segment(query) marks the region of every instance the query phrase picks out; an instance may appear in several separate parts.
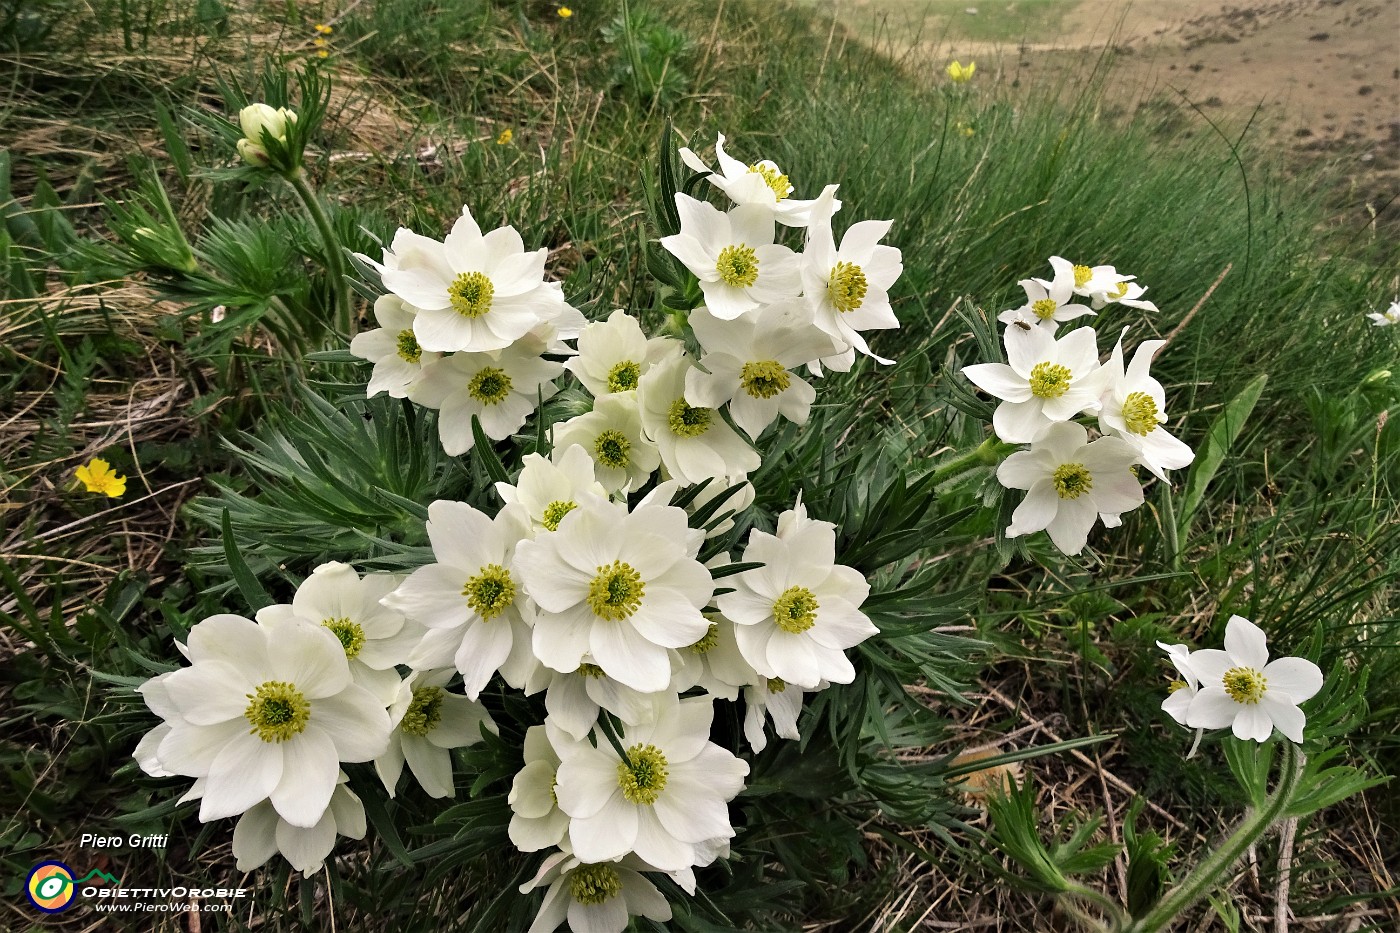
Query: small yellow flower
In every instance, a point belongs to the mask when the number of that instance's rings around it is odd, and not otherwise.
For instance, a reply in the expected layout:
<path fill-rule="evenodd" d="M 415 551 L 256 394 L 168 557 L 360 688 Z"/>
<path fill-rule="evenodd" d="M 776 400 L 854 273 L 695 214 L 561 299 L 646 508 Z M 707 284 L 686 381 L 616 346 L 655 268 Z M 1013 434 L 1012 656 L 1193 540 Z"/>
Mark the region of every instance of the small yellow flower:
<path fill-rule="evenodd" d="M 314 27 L 314 31 L 322 35 L 329 35 L 334 31 L 332 26 L 325 24 L 316 24 Z"/>
<path fill-rule="evenodd" d="M 513 131 L 509 128 L 505 128 L 499 135 L 496 140 L 496 145 L 506 145 L 510 144 L 513 138 Z"/>
<path fill-rule="evenodd" d="M 965 67 L 955 60 L 948 65 L 946 72 L 950 79 L 956 83 L 965 83 L 971 79 L 975 72 L 976 66 L 976 62 L 971 62 Z"/>
<path fill-rule="evenodd" d="M 317 58 L 326 59 L 329 55 L 329 51 L 323 48 L 317 50 L 315 54 Z"/>
<path fill-rule="evenodd" d="M 956 129 L 965 137 L 971 137 L 975 135 L 976 131 L 975 127 L 965 122 L 959 121 L 956 125 Z"/>
<path fill-rule="evenodd" d="M 87 492 L 103 494 L 113 498 L 122 496 L 126 490 L 126 477 L 118 476 L 110 467 L 109 463 L 99 458 L 94 458 L 87 464 L 76 469 L 75 475 L 85 486 Z"/>
<path fill-rule="evenodd" d="M 559 17 L 565 19 L 569 18 L 573 15 L 573 11 L 568 7 L 562 6 L 557 9 L 557 13 Z"/>
<path fill-rule="evenodd" d="M 327 40 L 321 37 L 318 37 L 313 40 L 313 45 L 318 48 L 325 48 L 327 44 Z"/>

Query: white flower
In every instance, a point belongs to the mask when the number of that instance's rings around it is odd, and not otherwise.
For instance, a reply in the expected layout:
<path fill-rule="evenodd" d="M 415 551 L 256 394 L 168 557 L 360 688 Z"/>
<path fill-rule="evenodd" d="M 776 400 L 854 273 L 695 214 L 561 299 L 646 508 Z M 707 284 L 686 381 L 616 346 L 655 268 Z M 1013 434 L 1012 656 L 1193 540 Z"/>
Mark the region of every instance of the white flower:
<path fill-rule="evenodd" d="M 1301 658 L 1285 657 L 1269 663 L 1266 637 L 1260 628 L 1247 619 L 1234 614 L 1227 622 L 1223 650 L 1209 649 L 1192 652 L 1188 658 L 1189 669 L 1200 679 L 1201 687 L 1187 709 L 1186 725 L 1210 730 L 1230 726 L 1236 738 L 1262 742 L 1268 739 L 1275 727 L 1294 743 L 1302 743 L 1305 715 L 1298 705 L 1314 696 L 1322 687 L 1323 675 L 1315 663 Z"/>
<path fill-rule="evenodd" d="M 520 892 L 526 894 L 543 885 L 548 885 L 540 910 L 527 933 L 550 933 L 567 920 L 572 933 L 622 933 L 628 926 L 630 916 L 639 916 L 658 921 L 669 921 L 672 916 L 671 908 L 654 884 L 639 872 L 652 868 L 633 858 L 604 864 L 584 864 L 567 850 L 555 853 L 547 858 L 533 879 L 520 886 Z"/>
<path fill-rule="evenodd" d="M 463 675 L 465 695 L 475 700 L 498 669 L 510 684 L 520 687 L 534 666 L 530 648 L 530 610 L 512 562 L 517 544 L 529 534 L 528 526 L 520 506 L 504 506 L 494 520 L 466 503 L 438 500 L 429 506 L 426 528 L 437 562 L 418 568 L 382 602 L 430 629 L 406 662 L 417 670 L 451 664 Z"/>
<path fill-rule="evenodd" d="M 1371 313 L 1366 316 L 1373 322 L 1373 326 L 1382 327 L 1400 324 L 1400 300 L 1396 300 L 1385 312 Z"/>
<path fill-rule="evenodd" d="M 1181 725 L 1186 725 L 1187 710 L 1199 689 L 1199 680 L 1190 667 L 1189 657 L 1191 653 L 1189 647 L 1183 644 L 1170 645 L 1159 641 L 1156 646 L 1167 652 L 1168 658 L 1181 676 L 1179 680 L 1173 681 L 1168 698 L 1162 702 L 1161 708 Z"/>
<path fill-rule="evenodd" d="M 564 517 L 555 533 L 521 542 L 514 561 L 526 590 L 540 610 L 535 620 L 533 650 L 542 663 L 558 672 L 574 672 L 589 654 L 606 675 L 644 693 L 666 689 L 672 670 L 666 649 L 691 645 L 709 630 L 701 611 L 714 592 L 710 573 L 695 558 L 704 535 L 688 528 L 683 509 L 644 502 L 629 514 L 625 506 L 590 498 Z"/>
<path fill-rule="evenodd" d="M 415 312 L 394 295 L 384 295 L 375 301 L 374 312 L 379 328 L 358 334 L 351 340 L 350 351 L 353 355 L 374 362 L 374 367 L 366 391 L 369 398 L 386 391 L 394 399 L 407 397 L 410 389 L 421 377 L 425 368 L 441 358 L 441 354 L 425 351 L 419 345 L 413 330 Z"/>
<path fill-rule="evenodd" d="M 337 835 L 356 840 L 364 838 L 367 828 L 363 805 L 359 797 L 345 784 L 348 778 L 341 773 L 326 810 L 314 826 L 305 828 L 294 825 L 281 818 L 269 802 L 258 803 L 243 814 L 234 828 L 232 846 L 239 872 L 249 872 L 263 865 L 279 851 L 293 868 L 307 876 L 319 872 L 333 848 Z"/>
<path fill-rule="evenodd" d="M 561 756 L 556 794 L 560 808 L 570 816 L 569 837 L 574 853 L 581 859 L 593 863 L 612 861 L 631 853 L 663 871 L 680 871 L 696 863 L 695 846 L 717 838 L 733 838 L 727 805 L 743 788 L 749 765 L 709 740 L 714 705 L 707 696 L 678 700 L 672 694 L 659 694 L 653 719 L 627 724 L 622 743 L 628 759 L 624 763 L 610 743 L 571 742 L 555 749 Z"/>
<path fill-rule="evenodd" d="M 762 305 L 797 295 L 800 288 L 796 257 L 788 247 L 774 243 L 775 228 L 772 212 L 764 207 L 743 205 L 726 212 L 678 192 L 675 197 L 681 220 L 681 232 L 660 239 L 661 245 L 679 259 L 698 279 L 708 307 L 717 317 L 730 320 Z"/>
<path fill-rule="evenodd" d="M 1058 341 L 1048 328 L 1008 326 L 1004 338 L 1009 364 L 988 363 L 965 366 L 961 372 L 976 385 L 1002 401 L 994 413 L 993 424 L 998 436 L 1007 443 L 1030 443 L 1047 424 L 1067 421 L 1082 411 L 1097 411 L 1105 377 L 1098 360 L 1095 330 L 1087 327 L 1075 329 Z"/>
<path fill-rule="evenodd" d="M 484 235 L 466 207 L 443 243 L 400 229 L 382 263 L 372 263 L 380 272 L 384 286 L 419 311 L 413 326 L 422 349 L 441 352 L 481 352 L 504 349 L 539 325 L 559 317 L 558 296 L 543 280 L 547 249 L 526 253 L 517 230 L 507 225 Z"/>
<path fill-rule="evenodd" d="M 1147 372 L 1153 357 L 1167 341 L 1159 340 L 1146 341 L 1139 345 L 1130 364 L 1124 369 L 1121 335 L 1105 369 L 1105 388 L 1098 416 L 1100 427 L 1106 434 L 1124 439 L 1138 452 L 1139 462 L 1160 479 L 1166 481 L 1165 470 L 1184 468 L 1193 461 L 1195 455 L 1191 448 L 1161 427 L 1166 421 L 1164 388 Z"/>
<path fill-rule="evenodd" d="M 835 524 L 806 518 L 805 508 L 800 504 L 779 518 L 779 535 L 752 530 L 741 561 L 766 565 L 731 577 L 733 591 L 716 598 L 718 609 L 735 623 L 738 646 L 745 660 L 760 674 L 807 689 L 816 689 L 821 680 L 848 684 L 855 678 L 854 668 L 844 652 L 879 631 L 859 608 L 869 593 L 869 582 L 854 568 L 835 564 Z"/>
<path fill-rule="evenodd" d="M 1108 304 L 1117 304 L 1155 312 L 1159 310 L 1153 302 L 1141 298 L 1147 289 L 1135 282 L 1127 281 L 1121 281 L 1114 287 L 1105 291 L 1093 292 L 1092 297 L 1092 305 L 1094 309 L 1100 309 Z"/>
<path fill-rule="evenodd" d="M 514 485 L 502 482 L 496 483 L 496 491 L 507 505 L 518 505 L 528 516 L 534 531 L 554 531 L 564 516 L 577 507 L 580 501 L 587 496 L 607 497 L 607 490 L 595 480 L 594 462 L 583 449 L 565 448 L 557 442 L 550 458 L 534 453 L 525 456 L 522 467 Z"/>
<path fill-rule="evenodd" d="M 743 688 L 746 707 L 744 726 L 745 737 L 754 752 L 761 752 L 766 746 L 765 717 L 771 718 L 775 733 L 781 738 L 793 740 L 800 739 L 797 723 L 803 704 L 804 691 L 800 687 L 786 684 L 782 679 L 761 677 L 755 683 Z M 826 683 L 818 684 L 818 689 L 824 688 Z"/>
<path fill-rule="evenodd" d="M 450 693 L 445 688 L 454 671 L 446 669 L 438 671 L 419 671 L 404 680 L 388 714 L 395 726 L 386 752 L 374 760 L 375 768 L 390 797 L 394 797 L 405 761 L 426 793 L 433 798 L 455 797 L 450 749 L 475 744 L 481 740 L 480 728 L 483 724 L 493 733 L 498 732 L 495 723 L 482 705 L 466 697 Z"/>
<path fill-rule="evenodd" d="M 265 134 L 276 140 L 285 142 L 288 126 L 296 123 L 297 113 L 285 107 L 275 109 L 265 103 L 255 102 L 241 109 L 239 115 L 240 127 L 245 137 L 254 143 L 262 144 Z"/>
<path fill-rule="evenodd" d="M 590 472 L 607 492 L 624 492 L 644 486 L 660 462 L 660 453 L 656 444 L 643 432 L 641 412 L 635 391 L 598 396 L 592 410 L 555 426 L 553 432 L 555 456 L 559 456 L 558 451 L 576 451 L 590 461 Z"/>
<path fill-rule="evenodd" d="M 395 666 L 404 662 L 424 633 L 422 626 L 407 622 L 401 613 L 381 604 L 379 600 L 402 583 L 402 576 L 387 574 L 368 574 L 362 579 L 351 566 L 338 562 L 329 562 L 316 567 L 298 588 L 291 603 L 268 606 L 258 611 L 255 618 L 261 625 L 274 626 L 298 619 L 328 628 L 342 644 L 354 681 L 372 692 L 387 706 L 398 689 L 399 679 Z"/>
<path fill-rule="evenodd" d="M 759 676 L 744 658 L 738 646 L 734 623 L 716 612 L 708 612 L 705 617 L 711 622 L 708 633 L 693 644 L 673 652 L 673 677 L 669 688 L 679 694 L 698 686 L 712 697 L 733 701 L 737 699 L 742 688 L 757 681 Z M 730 562 L 726 554 L 721 563 Z"/>
<path fill-rule="evenodd" d="M 577 669 L 571 672 L 557 672 L 541 664 L 526 685 L 523 692 L 529 696 L 546 689 L 545 701 L 548 721 L 576 739 L 584 739 L 596 724 L 600 708 L 628 721 L 634 721 L 645 715 L 651 701 L 649 695 L 633 689 L 607 676 L 592 660 L 591 655 L 585 654 Z"/>
<path fill-rule="evenodd" d="M 709 181 L 737 204 L 758 206 L 768 209 L 778 222 L 790 227 L 807 226 L 813 201 L 789 198 L 793 188 L 788 178 L 773 161 L 764 159 L 749 166 L 728 155 L 723 148 L 725 136 L 717 133 L 715 152 L 721 173 L 716 173 L 688 147 L 679 148 L 679 154 L 686 165 L 695 171 L 707 174 Z M 835 202 L 835 208 L 839 210 L 840 202 Z"/>
<path fill-rule="evenodd" d="M 523 749 L 524 765 L 514 777 L 507 801 L 513 813 L 508 830 L 512 843 L 523 852 L 531 852 L 557 845 L 567 836 L 569 817 L 558 808 L 554 790 L 560 759 L 549 738 L 547 730 L 558 728 L 547 720 L 545 724 L 532 726 L 526 732 Z"/>
<path fill-rule="evenodd" d="M 1096 300 L 1096 296 L 1105 296 L 1109 293 L 1120 292 L 1120 284 L 1134 280 L 1134 276 L 1120 275 L 1110 264 L 1091 267 L 1079 264 L 1070 264 L 1073 277 L 1073 288 L 1074 294 L 1095 299 L 1092 303 L 1095 311 L 1103 306 L 1103 300 Z M 1058 262 L 1069 263 L 1060 257 L 1051 257 L 1052 266 Z"/>
<path fill-rule="evenodd" d="M 822 359 L 823 366 L 840 371 L 849 371 L 854 356 L 843 351 L 853 349 L 886 365 L 894 362 L 876 355 L 870 350 L 861 331 L 898 328 L 899 322 L 890 305 L 888 291 L 902 272 L 902 258 L 900 249 L 878 244 L 892 226 L 892 221 L 863 221 L 852 225 L 843 235 L 840 246 L 836 245 L 830 221 L 835 206 L 833 186 L 829 186 L 818 199 L 813 209 L 806 247 L 801 257 L 801 275 L 803 294 L 813 313 L 815 325 L 835 340 L 839 347 L 839 354 Z"/>
<path fill-rule="evenodd" d="M 1049 426 L 1035 439 L 1029 450 L 1014 452 L 998 466 L 997 479 L 1007 488 L 1029 490 L 1026 497 L 1013 514 L 1012 524 L 1005 530 L 1008 538 L 1046 530 L 1057 548 L 1067 554 L 1078 554 L 1086 546 L 1088 533 L 1100 515 L 1115 516 L 1140 506 L 1144 500 L 1141 484 L 1131 469 L 1137 454 L 1130 444 L 1118 438 L 1102 437 L 1089 443 L 1087 430 L 1077 423 L 1069 422 Z"/>
<path fill-rule="evenodd" d="M 635 390 L 641 377 L 653 363 L 679 349 L 681 345 L 672 338 L 660 337 L 648 339 L 635 318 L 621 310 L 614 310 L 606 321 L 587 324 L 578 336 L 578 355 L 564 364 L 593 396 L 600 398 L 610 394 Z"/>
<path fill-rule="evenodd" d="M 780 415 L 799 425 L 806 423 L 816 391 L 792 370 L 838 350 L 831 337 L 812 326 L 799 299 L 765 306 L 756 312 L 728 322 L 716 317 L 703 307 L 690 312 L 689 322 L 704 351 L 698 367 L 688 370 L 684 392 L 687 403 L 715 410 L 727 403 L 734 422 L 754 440 Z"/>
<path fill-rule="evenodd" d="M 658 447 L 662 462 L 671 475 L 689 485 L 711 478 L 740 479 L 760 466 L 761 458 L 712 408 L 691 406 L 685 399 L 687 376 L 695 364 L 682 354 L 657 364 L 643 378 L 638 392 L 643 428 Z"/>
<path fill-rule="evenodd" d="M 492 441 L 507 438 L 521 427 L 542 399 L 549 399 L 557 389 L 551 380 L 562 374 L 562 364 L 543 359 L 523 343 L 495 353 L 457 353 L 440 360 L 428 368 L 409 396 L 412 400 L 428 407 L 441 409 L 438 421 L 439 433 L 445 452 L 454 456 L 469 452 L 475 443 L 471 425 L 472 416 L 478 417 L 483 431 Z"/>
<path fill-rule="evenodd" d="M 240 814 L 267 798 L 285 821 L 304 828 L 314 827 L 325 813 L 336 784 L 340 762 L 369 761 L 386 748 L 390 724 L 383 705 L 368 691 L 353 683 L 343 647 L 329 629 L 296 619 L 271 627 L 234 615 L 215 615 L 191 628 L 187 647 L 192 665 L 160 678 L 157 689 L 178 715 L 153 755 L 168 772 L 205 779 L 200 814 L 201 822 Z"/>
<path fill-rule="evenodd" d="M 1050 261 L 1055 274 L 1051 282 L 1036 278 L 1027 279 L 1019 282 L 1026 295 L 1026 304 L 1018 308 L 1006 310 L 997 317 L 1000 322 L 1011 325 L 1020 320 L 1053 330 L 1056 324 L 1095 313 L 1089 307 L 1071 303 L 1074 296 L 1075 275 L 1071 262 L 1060 257 L 1052 257 Z"/>

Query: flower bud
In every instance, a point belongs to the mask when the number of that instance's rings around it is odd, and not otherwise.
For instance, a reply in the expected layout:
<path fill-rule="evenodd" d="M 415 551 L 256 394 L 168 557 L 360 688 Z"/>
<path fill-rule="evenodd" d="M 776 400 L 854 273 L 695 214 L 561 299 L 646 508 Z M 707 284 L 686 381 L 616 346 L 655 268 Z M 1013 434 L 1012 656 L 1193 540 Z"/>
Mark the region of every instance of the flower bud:
<path fill-rule="evenodd" d="M 262 141 L 264 129 L 275 139 L 285 142 L 288 125 L 296 123 L 296 113 L 286 108 L 274 109 L 265 103 L 255 103 L 241 109 L 239 116 L 240 125 L 246 138 L 255 143 Z"/>
<path fill-rule="evenodd" d="M 269 162 L 268 155 L 262 146 L 252 142 L 246 138 L 238 140 L 237 147 L 239 155 L 249 164 L 261 167 L 267 166 Z"/>

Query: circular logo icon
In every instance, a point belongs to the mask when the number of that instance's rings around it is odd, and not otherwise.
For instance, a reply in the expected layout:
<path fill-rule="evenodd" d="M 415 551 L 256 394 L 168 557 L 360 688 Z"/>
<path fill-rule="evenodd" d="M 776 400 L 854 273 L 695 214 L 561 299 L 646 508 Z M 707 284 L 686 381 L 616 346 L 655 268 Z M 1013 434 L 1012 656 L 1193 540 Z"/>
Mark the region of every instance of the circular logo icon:
<path fill-rule="evenodd" d="M 66 864 L 56 861 L 46 861 L 35 865 L 30 871 L 26 880 L 26 893 L 32 904 L 39 910 L 46 913 L 59 913 L 72 906 L 76 895 L 73 872 Z"/>

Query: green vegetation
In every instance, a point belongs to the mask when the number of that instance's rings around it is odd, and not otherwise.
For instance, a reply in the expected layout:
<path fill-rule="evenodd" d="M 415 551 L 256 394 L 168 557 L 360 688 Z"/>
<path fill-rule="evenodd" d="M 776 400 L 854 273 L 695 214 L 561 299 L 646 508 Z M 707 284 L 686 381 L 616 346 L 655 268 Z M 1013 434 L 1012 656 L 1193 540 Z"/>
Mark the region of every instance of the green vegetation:
<path fill-rule="evenodd" d="M 1363 697 L 1320 725 L 1348 763 L 1374 775 L 1400 774 L 1400 600 L 1400 342 L 1362 317 L 1392 299 L 1400 251 L 1392 237 L 1324 224 L 1326 189 L 1272 161 L 1239 126 L 1211 126 L 1195 111 L 1147 110 L 1125 126 L 1095 106 L 1111 72 L 1101 71 L 1071 104 L 1056 87 L 1010 99 L 978 81 L 956 87 L 907 72 L 804 4 L 581 3 L 564 19 L 552 3 L 386 1 L 349 5 L 54 1 L 0 4 L 0 51 L 12 86 L 0 118 L 0 436 L 0 722 L 0 875 L 15 918 L 33 918 L 19 888 L 29 865 L 55 856 L 87 871 L 79 833 L 170 833 L 167 850 L 114 857 L 116 874 L 154 885 L 176 877 L 236 883 L 227 821 L 204 826 L 129 757 L 153 719 L 130 688 L 177 661 L 172 643 L 209 614 L 245 611 L 244 569 L 281 600 L 314 565 L 381 539 L 381 566 L 400 566 L 425 541 L 402 507 L 484 484 L 480 464 L 404 445 L 413 414 L 389 399 L 363 399 L 367 368 L 344 361 L 323 240 L 288 186 L 253 186 L 217 129 L 246 100 L 305 99 L 262 78 L 277 63 L 330 82 L 329 110 L 305 168 L 342 243 L 373 256 L 399 225 L 440 235 L 468 202 L 483 225 L 514 224 L 529 248 L 546 247 L 571 301 L 593 319 L 621 306 L 660 322 L 664 308 L 645 273 L 658 145 L 669 120 L 698 151 L 723 132 L 736 156 L 774 158 L 806 198 L 832 180 L 863 218 L 889 218 L 906 267 L 894 301 L 903 326 L 873 344 L 899 363 L 827 378 L 811 430 L 794 434 L 787 476 L 820 462 L 822 491 L 856 542 L 894 520 L 857 492 L 874 450 L 930 470 L 982 440 L 989 407 L 956 371 L 1001 353 L 989 316 L 1022 302 L 1017 279 L 1047 274 L 1051 254 L 1136 272 L 1161 314 L 1110 307 L 1095 322 L 1101 333 L 1172 339 L 1154 372 L 1167 388 L 1173 427 L 1199 459 L 1082 559 L 1063 559 L 1039 536 L 1018 552 L 997 540 L 1013 502 L 982 512 L 975 482 L 907 498 L 951 517 L 947 550 L 923 555 L 928 615 L 930 665 L 943 679 L 908 684 L 928 718 L 890 712 L 888 734 L 924 750 L 906 763 L 930 781 L 953 784 L 952 756 L 988 743 L 1003 751 L 1110 733 L 1106 743 L 1028 763 L 1043 798 L 1080 819 L 1106 809 L 1106 822 L 1070 847 L 1096 868 L 1089 841 L 1167 838 L 1182 862 L 1230 821 L 1211 808 L 1235 792 L 1217 744 L 1185 761 L 1190 739 L 1158 710 L 1168 679 L 1155 640 L 1215 646 L 1231 612 L 1258 621 L 1281 653 L 1307 656 Z M 924 914 L 952 921 L 995 913 L 1032 927 L 1042 908 L 1033 885 L 1001 885 L 1003 866 L 979 857 L 978 815 L 951 789 L 932 800 L 901 798 L 901 769 L 887 762 L 865 775 L 886 816 L 857 828 L 838 807 L 787 812 L 756 793 L 746 813 L 790 830 L 770 841 L 774 865 L 743 862 L 709 880 L 720 913 L 770 930 L 818 921 L 895 931 Z M 471 928 L 485 917 L 524 930 L 534 906 L 496 902 L 519 868 L 470 843 L 509 817 L 460 791 L 451 811 L 416 796 L 370 816 L 370 837 L 308 881 L 276 861 L 253 879 L 254 900 L 216 929 L 368 929 Z M 1400 817 L 1392 787 L 1378 787 L 1299 827 L 1290 888 L 1295 916 L 1333 915 L 1382 896 Z M 978 38 L 1009 40 L 1055 26 L 1062 4 L 978 3 Z M 1230 894 L 1253 913 L 1272 909 L 1279 840 L 1264 840 L 1257 877 Z M 121 500 L 85 494 L 73 471 L 96 455 L 130 478 Z M 470 748 L 460 762 L 508 785 L 509 742 Z M 837 777 L 819 737 L 797 790 L 818 800 Z M 842 457 L 822 448 L 826 424 L 854 425 Z M 1120 896 L 1113 869 L 1085 880 Z M 334 24 L 320 58 L 313 24 Z M 722 929 L 697 910 L 685 929 Z M 792 762 L 771 746 L 773 775 Z M 1129 819 L 1134 793 L 1151 803 Z"/>

